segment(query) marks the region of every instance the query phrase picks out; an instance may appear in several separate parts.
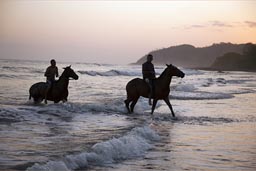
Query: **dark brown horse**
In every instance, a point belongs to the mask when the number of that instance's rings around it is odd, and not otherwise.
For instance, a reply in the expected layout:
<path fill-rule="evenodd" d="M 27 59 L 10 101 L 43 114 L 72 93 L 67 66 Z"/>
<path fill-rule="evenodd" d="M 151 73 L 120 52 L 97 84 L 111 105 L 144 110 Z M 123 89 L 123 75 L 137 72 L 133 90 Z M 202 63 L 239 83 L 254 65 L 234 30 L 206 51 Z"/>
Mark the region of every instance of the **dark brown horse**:
<path fill-rule="evenodd" d="M 169 107 L 172 113 L 172 116 L 175 117 L 172 107 L 169 100 L 170 86 L 172 76 L 175 76 L 183 78 L 185 75 L 183 72 L 176 67 L 171 64 L 166 66 L 167 67 L 160 76 L 153 81 L 154 87 L 154 92 L 152 93 L 153 103 L 151 113 L 152 115 L 153 113 L 158 100 L 164 100 Z M 148 98 L 149 94 L 149 86 L 144 80 L 139 78 L 135 78 L 127 83 L 126 87 L 127 95 L 127 99 L 124 101 L 129 113 L 132 113 L 137 102 L 140 96 L 142 96 Z"/>
<path fill-rule="evenodd" d="M 47 100 L 54 101 L 54 103 L 57 103 L 62 100 L 63 102 L 67 101 L 68 94 L 68 90 L 69 78 L 72 78 L 76 80 L 78 79 L 78 75 L 71 69 L 71 66 L 69 66 L 64 68 L 64 71 L 58 80 L 55 82 L 53 84 L 49 91 L 47 96 Z M 39 103 L 45 98 L 45 94 L 46 90 L 49 85 L 47 83 L 43 82 L 39 82 L 34 84 L 30 87 L 29 92 L 30 94 L 29 99 L 33 98 L 35 103 Z"/>

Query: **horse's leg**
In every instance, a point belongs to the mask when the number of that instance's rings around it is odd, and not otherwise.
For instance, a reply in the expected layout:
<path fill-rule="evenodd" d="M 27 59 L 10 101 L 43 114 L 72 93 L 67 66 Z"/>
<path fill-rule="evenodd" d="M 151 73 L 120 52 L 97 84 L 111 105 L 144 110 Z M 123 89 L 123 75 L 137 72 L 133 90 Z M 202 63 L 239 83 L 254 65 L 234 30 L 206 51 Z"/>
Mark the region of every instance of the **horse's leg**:
<path fill-rule="evenodd" d="M 33 97 L 33 101 L 35 105 L 36 104 L 38 103 L 38 99 Z"/>
<path fill-rule="evenodd" d="M 172 116 L 175 117 L 175 115 L 171 104 L 168 97 L 167 96 L 164 100 L 166 104 L 167 104 L 170 109 L 172 113 Z"/>
<path fill-rule="evenodd" d="M 136 99 L 132 101 L 130 108 L 131 108 L 131 113 L 133 113 L 134 108 L 139 98 L 136 98 Z"/>
<path fill-rule="evenodd" d="M 63 94 L 63 97 L 62 102 L 64 103 L 68 101 L 67 98 L 69 93 L 67 89 Z"/>
<path fill-rule="evenodd" d="M 126 107 L 128 111 L 128 113 L 131 113 L 129 106 L 129 103 L 132 101 L 127 98 L 124 102 L 125 102 Z"/>
<path fill-rule="evenodd" d="M 158 100 L 156 99 L 154 99 L 153 102 L 153 103 L 151 112 L 152 116 L 154 111 Z"/>
<path fill-rule="evenodd" d="M 38 98 L 34 98 L 34 103 L 37 104 L 41 103 L 43 100 L 44 99 L 40 97 Z"/>
<path fill-rule="evenodd" d="M 50 82 L 49 81 L 46 89 L 44 93 L 46 94 L 44 94 L 44 98 L 45 100 L 44 101 L 46 105 L 47 103 L 47 99 L 50 91 L 52 91 L 52 83 Z"/>
<path fill-rule="evenodd" d="M 49 90 L 49 88 L 47 88 L 44 96 L 44 103 L 47 104 L 47 97 Z"/>

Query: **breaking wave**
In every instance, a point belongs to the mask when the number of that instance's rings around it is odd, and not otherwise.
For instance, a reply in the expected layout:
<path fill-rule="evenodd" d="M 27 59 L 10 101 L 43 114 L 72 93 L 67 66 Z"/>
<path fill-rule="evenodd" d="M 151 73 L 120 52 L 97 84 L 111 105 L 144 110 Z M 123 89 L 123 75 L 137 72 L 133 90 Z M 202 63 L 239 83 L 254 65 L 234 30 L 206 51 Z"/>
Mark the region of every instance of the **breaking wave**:
<path fill-rule="evenodd" d="M 179 85 L 174 87 L 174 90 L 177 91 L 190 92 L 192 92 L 198 89 L 193 85 L 191 84 L 185 84 L 183 85 Z"/>
<path fill-rule="evenodd" d="M 62 159 L 58 161 L 49 161 L 44 164 L 40 164 L 36 163 L 31 167 L 26 170 L 29 171 L 41 171 L 45 170 L 52 171 L 58 170 L 67 171 L 76 169 L 83 168 L 94 165 L 102 165 L 109 164 L 123 160 L 143 156 L 145 152 L 153 147 L 152 142 L 160 140 L 160 136 L 152 129 L 147 126 L 143 127 L 138 127 L 133 129 L 126 135 L 122 137 L 118 138 L 114 138 L 105 142 L 101 142 L 96 144 L 92 147 L 91 152 L 84 152 L 79 154 L 69 155 L 66 156 Z"/>
<path fill-rule="evenodd" d="M 105 72 L 97 71 L 77 71 L 81 74 L 85 74 L 91 76 L 141 76 L 141 73 L 135 72 L 131 72 L 116 70 L 110 70 L 108 71 L 103 71 Z"/>
<path fill-rule="evenodd" d="M 241 122 L 256 122 L 256 117 L 254 116 L 250 116 L 243 118 L 235 118 L 219 117 L 201 116 L 176 116 L 175 118 L 171 117 L 168 113 L 168 115 L 154 115 L 153 119 L 155 120 L 153 121 L 165 121 L 182 124 L 193 125 L 214 125 L 230 123 Z"/>
<path fill-rule="evenodd" d="M 190 84 L 183 84 L 185 85 L 180 85 L 173 87 L 172 87 L 174 91 L 171 91 L 170 95 L 172 99 L 181 100 L 211 100 L 211 99 L 215 100 L 222 99 L 227 99 L 232 98 L 235 96 L 230 93 L 213 93 L 209 92 L 197 91 L 197 89 L 194 85 Z"/>
<path fill-rule="evenodd" d="M 175 92 L 171 92 L 171 97 L 172 99 L 181 100 L 212 100 L 225 99 L 229 99 L 234 97 L 235 96 L 231 94 L 221 93 L 217 93 L 201 92 L 187 92 L 173 91 Z"/>

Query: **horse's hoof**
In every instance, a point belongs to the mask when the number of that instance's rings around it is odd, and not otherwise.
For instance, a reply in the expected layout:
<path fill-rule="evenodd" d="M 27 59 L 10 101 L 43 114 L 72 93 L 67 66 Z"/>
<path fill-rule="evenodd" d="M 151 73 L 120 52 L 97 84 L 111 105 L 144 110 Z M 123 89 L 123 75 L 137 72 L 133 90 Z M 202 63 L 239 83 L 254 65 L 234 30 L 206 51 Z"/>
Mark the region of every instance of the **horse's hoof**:
<path fill-rule="evenodd" d="M 171 120 L 177 121 L 178 119 L 178 118 L 174 116 L 175 117 L 171 117 Z"/>

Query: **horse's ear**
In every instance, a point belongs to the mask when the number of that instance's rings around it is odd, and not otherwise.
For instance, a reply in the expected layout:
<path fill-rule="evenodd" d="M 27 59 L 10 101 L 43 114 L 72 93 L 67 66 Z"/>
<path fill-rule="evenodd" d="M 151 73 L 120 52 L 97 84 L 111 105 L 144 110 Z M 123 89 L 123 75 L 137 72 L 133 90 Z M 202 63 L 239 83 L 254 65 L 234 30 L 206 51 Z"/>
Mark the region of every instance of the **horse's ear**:
<path fill-rule="evenodd" d="M 70 65 L 66 67 L 63 67 L 63 69 L 71 68 L 71 65 Z"/>
<path fill-rule="evenodd" d="M 167 67 L 170 67 L 168 66 L 170 65 L 166 64 Z"/>

